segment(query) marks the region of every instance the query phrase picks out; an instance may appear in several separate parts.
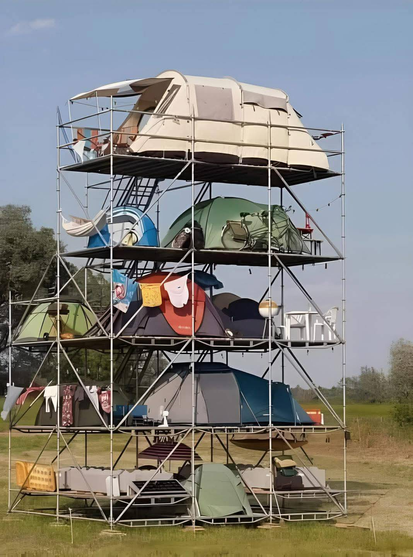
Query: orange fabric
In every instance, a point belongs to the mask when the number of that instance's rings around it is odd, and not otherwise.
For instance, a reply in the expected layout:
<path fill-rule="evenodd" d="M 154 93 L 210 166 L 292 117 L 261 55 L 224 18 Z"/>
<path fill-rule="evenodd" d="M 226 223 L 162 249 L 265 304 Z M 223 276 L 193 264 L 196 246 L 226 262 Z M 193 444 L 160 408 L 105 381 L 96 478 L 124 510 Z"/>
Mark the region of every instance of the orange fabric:
<path fill-rule="evenodd" d="M 192 333 L 192 282 L 188 279 L 189 301 L 183 308 L 175 308 L 169 300 L 168 294 L 162 284 L 161 289 L 162 303 L 160 308 L 167 322 L 176 333 L 183 336 L 190 336 Z M 204 317 L 205 305 L 205 291 L 195 283 L 194 294 L 195 318 L 195 334 L 201 326 Z M 153 273 L 137 280 L 139 283 L 148 284 L 162 283 L 169 273 Z M 172 274 L 168 278 L 166 282 L 173 281 L 182 275 Z"/>

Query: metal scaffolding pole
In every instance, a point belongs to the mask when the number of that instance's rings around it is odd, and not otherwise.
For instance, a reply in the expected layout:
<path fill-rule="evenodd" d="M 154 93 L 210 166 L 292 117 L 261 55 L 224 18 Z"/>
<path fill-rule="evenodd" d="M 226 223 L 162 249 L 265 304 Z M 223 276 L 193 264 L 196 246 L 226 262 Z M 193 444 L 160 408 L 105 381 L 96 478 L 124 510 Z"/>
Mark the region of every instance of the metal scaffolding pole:
<path fill-rule="evenodd" d="M 113 95 L 110 99 L 111 110 L 110 113 L 110 220 L 112 228 L 112 232 L 110 238 L 110 278 L 109 282 L 110 294 L 110 473 L 111 477 L 110 484 L 110 511 L 109 520 L 111 530 L 114 524 L 113 506 L 113 489 L 114 477 L 113 473 L 114 467 L 114 456 L 113 452 L 114 434 L 113 409 L 114 393 L 114 334 L 113 323 L 114 311 L 112 290 L 113 280 L 113 245 L 114 241 L 113 226 L 113 205 L 114 183 L 113 150 Z"/>
<path fill-rule="evenodd" d="M 60 471 L 60 429 L 61 425 L 60 390 L 61 375 L 60 356 L 61 348 L 60 297 L 60 255 L 61 233 L 61 219 L 62 215 L 61 200 L 61 187 L 60 180 L 61 176 L 60 165 L 60 150 L 57 146 L 57 179 L 56 185 L 57 195 L 57 211 L 56 234 L 56 248 L 57 252 L 56 261 L 56 289 L 57 303 L 56 326 L 56 335 L 57 353 L 56 357 L 57 375 L 57 406 L 56 410 L 57 422 L 57 428 L 56 432 L 57 438 L 56 446 L 57 456 L 56 460 L 57 464 L 57 471 Z M 56 501 L 56 511 L 57 521 L 59 521 L 60 505 L 60 493 L 59 482 L 57 482 L 56 488 L 57 492 Z M 57 145 L 59 147 L 60 137 L 60 130 L 57 124 Z"/>
<path fill-rule="evenodd" d="M 342 362 L 342 378 L 343 400 L 343 423 L 346 428 L 346 338 L 346 251 L 346 199 L 345 176 L 345 147 L 344 126 L 342 123 L 341 130 L 341 218 L 341 250 L 343 255 L 342 264 L 342 330 L 341 334 L 342 338 L 341 352 Z M 343 451 L 343 472 L 344 506 L 345 511 L 347 514 L 347 439 L 346 430 L 344 430 Z"/>
<path fill-rule="evenodd" d="M 12 385 L 12 300 L 10 287 L 9 285 L 8 303 L 8 339 L 9 343 L 8 352 L 8 388 L 10 389 Z M 10 509 L 11 501 L 11 457 L 12 435 L 12 420 L 11 409 L 10 411 L 10 422 L 8 436 L 8 509 Z"/>
<path fill-rule="evenodd" d="M 192 116 L 191 124 L 192 128 L 191 139 L 191 227 L 191 311 L 191 399 L 192 406 L 191 419 L 192 424 L 191 439 L 191 484 L 192 506 L 191 514 L 192 518 L 192 526 L 195 530 L 196 520 L 195 476 L 195 434 L 196 412 L 195 374 L 195 282 L 195 198 L 195 125 L 194 112 Z"/>
<path fill-rule="evenodd" d="M 268 232 L 267 239 L 268 245 L 267 249 L 268 263 L 267 269 L 268 287 L 267 286 L 268 294 L 268 426 L 269 444 L 268 449 L 270 477 L 270 493 L 273 493 L 273 467 L 272 444 L 272 371 L 273 369 L 272 354 L 273 319 L 272 310 L 272 184 L 271 179 L 272 175 L 271 164 L 271 115 L 269 111 L 268 116 L 267 140 L 268 144 L 267 151 L 268 155 L 267 170 L 267 192 L 268 214 Z M 269 519 L 271 524 L 273 517 L 273 499 L 270 495 L 269 506 Z"/>

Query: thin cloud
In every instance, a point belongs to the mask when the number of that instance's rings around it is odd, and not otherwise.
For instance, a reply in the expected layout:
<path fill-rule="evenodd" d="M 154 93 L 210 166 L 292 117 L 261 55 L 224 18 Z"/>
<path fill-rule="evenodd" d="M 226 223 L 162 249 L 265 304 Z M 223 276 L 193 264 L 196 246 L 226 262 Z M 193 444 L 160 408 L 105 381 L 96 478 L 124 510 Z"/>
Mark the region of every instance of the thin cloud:
<path fill-rule="evenodd" d="M 14 25 L 7 31 L 6 35 L 11 36 L 21 35 L 28 34 L 32 32 L 41 31 L 47 29 L 54 28 L 56 25 L 55 19 L 51 18 L 45 18 L 43 19 L 37 19 L 29 21 L 21 21 Z"/>

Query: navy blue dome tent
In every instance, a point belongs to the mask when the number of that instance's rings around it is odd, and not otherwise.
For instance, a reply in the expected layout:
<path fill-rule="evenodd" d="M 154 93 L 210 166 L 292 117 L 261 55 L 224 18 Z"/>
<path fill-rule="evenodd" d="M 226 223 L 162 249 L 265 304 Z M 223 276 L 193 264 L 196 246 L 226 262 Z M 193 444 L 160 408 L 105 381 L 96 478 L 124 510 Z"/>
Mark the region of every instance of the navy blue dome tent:
<path fill-rule="evenodd" d="M 195 363 L 196 425 L 268 425 L 269 421 L 268 394 L 269 388 L 267 380 L 245 372 L 217 363 Z M 168 410 L 168 424 L 192 424 L 192 414 L 191 394 L 192 390 L 191 365 L 187 363 L 173 365 L 171 371 L 164 374 L 143 402 L 147 407 L 148 418 L 156 421 L 161 420 L 163 411 Z M 313 421 L 293 397 L 289 386 L 283 383 L 272 382 L 272 424 L 277 425 L 314 425 Z"/>

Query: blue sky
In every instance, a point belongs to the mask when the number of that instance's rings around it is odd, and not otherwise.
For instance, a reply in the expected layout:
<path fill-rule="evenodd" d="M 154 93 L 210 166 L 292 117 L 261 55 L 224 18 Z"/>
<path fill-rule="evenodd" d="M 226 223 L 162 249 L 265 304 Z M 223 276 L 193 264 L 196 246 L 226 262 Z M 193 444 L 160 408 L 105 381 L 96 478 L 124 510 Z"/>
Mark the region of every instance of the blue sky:
<path fill-rule="evenodd" d="M 413 118 L 412 113 L 413 1 L 262 1 L 169 1 L 79 2 L 21 1 L 2 1 L 0 35 L 2 90 L 1 116 L 2 126 L 1 144 L 2 170 L 0 177 L 1 203 L 30 204 L 35 225 L 55 226 L 55 125 L 57 104 L 64 110 L 67 99 L 77 93 L 112 81 L 151 76 L 165 69 L 178 69 L 183 73 L 218 77 L 230 75 L 242 81 L 279 88 L 288 92 L 294 107 L 304 115 L 304 124 L 320 127 L 339 127 L 343 121 L 346 128 L 348 215 L 348 372 L 356 374 L 362 364 L 387 369 L 390 343 L 401 337 L 412 339 L 412 234 Z M 334 199 L 339 184 L 331 181 L 331 186 L 323 185 L 317 193 L 314 185 L 301 186 L 297 191 L 311 209 Z M 309 280 L 326 308 L 340 292 L 326 277 Z M 318 383 L 333 384 L 339 375 L 317 359 Z M 339 212 L 333 207 L 319 212 L 323 223 L 330 225 Z"/>

